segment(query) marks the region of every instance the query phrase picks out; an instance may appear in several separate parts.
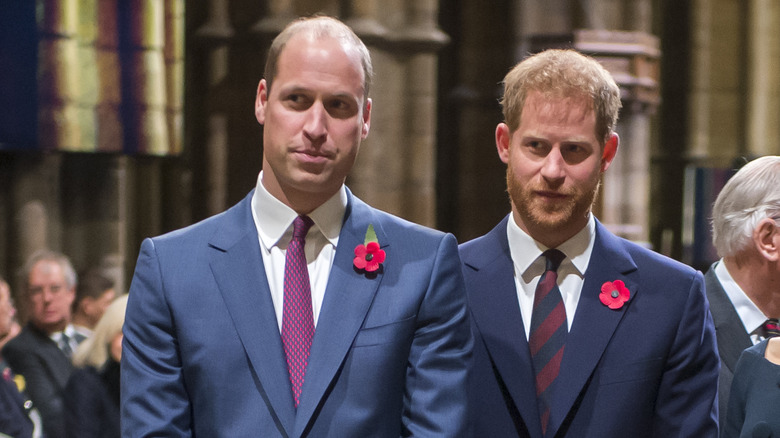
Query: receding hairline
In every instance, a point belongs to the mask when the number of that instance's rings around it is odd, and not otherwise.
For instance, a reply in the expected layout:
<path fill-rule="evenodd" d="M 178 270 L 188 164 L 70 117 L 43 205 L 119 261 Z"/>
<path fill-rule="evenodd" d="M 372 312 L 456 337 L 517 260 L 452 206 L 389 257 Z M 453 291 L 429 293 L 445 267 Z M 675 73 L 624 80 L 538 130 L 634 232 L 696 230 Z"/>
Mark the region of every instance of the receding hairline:
<path fill-rule="evenodd" d="M 316 40 L 326 38 L 330 38 L 338 42 L 344 52 L 351 56 L 355 56 L 362 68 L 364 100 L 368 99 L 370 86 L 373 78 L 373 68 L 369 50 L 362 41 L 349 26 L 334 18 L 325 16 L 316 16 L 314 17 L 304 17 L 291 22 L 273 41 L 269 50 L 264 72 L 264 76 L 269 92 L 275 78 L 278 74 L 279 59 L 290 41 L 297 38 L 306 38 L 310 40 Z"/>

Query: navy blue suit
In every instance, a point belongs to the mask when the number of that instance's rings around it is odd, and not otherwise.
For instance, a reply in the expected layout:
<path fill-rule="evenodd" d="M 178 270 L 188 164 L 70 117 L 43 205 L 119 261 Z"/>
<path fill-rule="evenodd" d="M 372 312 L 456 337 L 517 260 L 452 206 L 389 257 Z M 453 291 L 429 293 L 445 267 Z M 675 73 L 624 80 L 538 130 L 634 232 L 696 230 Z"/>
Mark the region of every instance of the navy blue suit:
<path fill-rule="evenodd" d="M 567 339 L 551 410 L 547 436 L 580 438 L 669 437 L 717 437 L 717 390 L 719 365 L 713 325 L 704 292 L 702 273 L 610 234 L 597 220 L 595 242 L 575 316 Z M 486 235 L 461 245 L 460 249 L 475 337 L 474 366 L 469 386 L 471 414 L 475 437 L 543 437 L 536 400 L 534 371 L 517 299 L 513 265 L 507 240 L 507 217 Z M 617 310 L 611 310 L 598 299 L 603 282 L 622 280 L 630 291 L 630 300 Z"/>
<path fill-rule="evenodd" d="M 15 438 L 28 438 L 32 436 L 34 428 L 33 423 L 29 417 L 25 405 L 26 400 L 19 391 L 16 384 L 13 379 L 13 375 L 0 357 L 0 435 L 3 435 Z"/>
<path fill-rule="evenodd" d="M 90 366 L 76 369 L 69 379 L 64 396 L 65 406 L 65 412 L 66 438 L 120 438 L 119 413 L 119 388 L 120 364 L 111 359 L 100 370 Z"/>
<path fill-rule="evenodd" d="M 455 238 L 402 220 L 372 208 L 348 193 L 348 204 L 314 337 L 299 408 L 295 409 L 279 331 L 250 206 L 251 194 L 228 211 L 193 226 L 143 242 L 130 291 L 124 333 L 121 382 L 123 436 L 280 437 L 333 437 L 464 436 L 466 425 L 466 380 L 472 345 L 465 294 Z M 358 271 L 353 267 L 354 247 L 363 243 L 368 225 L 372 224 L 387 257 L 376 276 Z"/>

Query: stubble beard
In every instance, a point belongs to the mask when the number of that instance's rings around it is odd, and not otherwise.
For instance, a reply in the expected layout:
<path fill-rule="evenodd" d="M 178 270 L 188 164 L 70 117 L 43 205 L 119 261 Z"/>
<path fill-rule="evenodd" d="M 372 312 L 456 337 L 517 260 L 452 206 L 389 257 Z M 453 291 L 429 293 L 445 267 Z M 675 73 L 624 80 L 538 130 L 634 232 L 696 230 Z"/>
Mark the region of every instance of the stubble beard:
<path fill-rule="evenodd" d="M 596 180 L 591 185 L 591 189 L 574 187 L 562 192 L 569 197 L 565 200 L 555 203 L 543 203 L 533 192 L 540 190 L 556 190 L 550 187 L 528 184 L 524 185 L 515 178 L 511 166 L 508 166 L 506 175 L 508 192 L 511 201 L 519 216 L 525 223 L 527 227 L 532 227 L 544 233 L 552 233 L 563 230 L 567 225 L 577 222 L 588 215 L 595 201 L 600 185 L 600 177 L 596 174 Z"/>

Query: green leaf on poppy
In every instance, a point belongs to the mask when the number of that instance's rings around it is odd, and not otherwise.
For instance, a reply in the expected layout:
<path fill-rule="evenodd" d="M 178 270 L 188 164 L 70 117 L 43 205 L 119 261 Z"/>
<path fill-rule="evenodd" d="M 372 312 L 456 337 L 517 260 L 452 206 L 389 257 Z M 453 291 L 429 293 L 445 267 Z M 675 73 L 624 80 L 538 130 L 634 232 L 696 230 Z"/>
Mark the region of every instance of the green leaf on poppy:
<path fill-rule="evenodd" d="M 366 245 L 370 242 L 377 242 L 378 244 L 378 239 L 372 224 L 369 224 L 367 231 L 365 236 L 364 245 Z"/>

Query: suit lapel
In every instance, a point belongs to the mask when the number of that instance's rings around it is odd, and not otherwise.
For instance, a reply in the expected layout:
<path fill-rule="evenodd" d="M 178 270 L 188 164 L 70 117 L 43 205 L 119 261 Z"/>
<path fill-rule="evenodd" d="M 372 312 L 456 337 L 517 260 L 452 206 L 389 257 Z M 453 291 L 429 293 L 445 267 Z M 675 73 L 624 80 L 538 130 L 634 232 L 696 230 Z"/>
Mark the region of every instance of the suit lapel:
<path fill-rule="evenodd" d="M 260 383 L 262 396 L 281 433 L 288 435 L 292 431 L 295 413 L 287 368 L 275 313 L 266 276 L 257 234 L 251 213 L 250 202 L 253 191 L 240 203 L 226 213 L 226 225 L 222 226 L 211 240 L 210 264 L 214 277 L 243 346 Z"/>
<path fill-rule="evenodd" d="M 742 351 L 752 345 L 749 335 L 746 331 L 743 324 L 726 292 L 722 287 L 714 271 L 717 262 L 711 266 L 705 276 L 705 288 L 715 326 L 719 354 L 722 361 L 722 366 L 726 367 L 732 375 Z"/>
<path fill-rule="evenodd" d="M 326 396 L 326 391 L 341 367 L 359 330 L 362 326 L 371 304 L 383 277 L 382 270 L 375 276 L 355 271 L 353 266 L 354 250 L 356 246 L 363 243 L 368 225 L 372 224 L 376 232 L 378 240 L 382 248 L 387 251 L 389 244 L 388 239 L 380 223 L 368 206 L 348 192 L 348 204 L 327 286 L 314 337 L 302 391 L 302 398 L 298 408 L 293 436 L 297 437 L 303 435 L 322 399 Z"/>
<path fill-rule="evenodd" d="M 67 356 L 60 350 L 56 343 L 30 323 L 28 323 L 27 327 L 30 343 L 37 344 L 37 348 L 44 360 L 41 361 L 44 367 L 48 368 L 49 374 L 54 378 L 56 383 L 60 390 L 64 390 L 66 386 L 68 379 L 74 368 Z M 20 333 L 20 338 L 23 338 Z"/>
<path fill-rule="evenodd" d="M 639 276 L 636 266 L 618 238 L 609 233 L 597 220 L 595 242 L 572 327 L 567 338 L 565 350 L 553 397 L 548 434 L 552 437 L 561 425 L 593 373 L 621 320 L 635 299 L 638 292 Z M 613 310 L 602 304 L 599 298 L 602 284 L 608 281 L 613 282 L 621 279 L 630 292 L 630 299 L 621 309 Z"/>
<path fill-rule="evenodd" d="M 484 342 L 488 353 L 526 425 L 533 436 L 541 436 L 541 427 L 537 404 L 527 402 L 536 398 L 529 398 L 529 394 L 535 394 L 535 379 L 532 362 L 517 298 L 513 264 L 510 253 L 506 233 L 508 215 L 504 220 L 482 239 L 478 246 L 463 261 L 475 273 L 465 275 L 469 297 L 469 306 L 475 323 Z"/>

